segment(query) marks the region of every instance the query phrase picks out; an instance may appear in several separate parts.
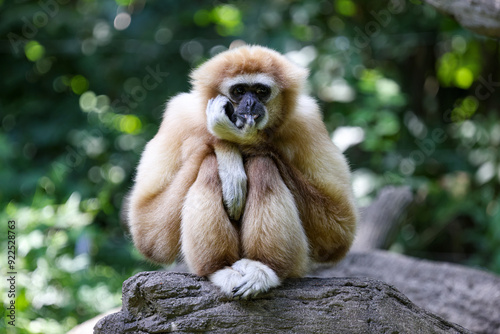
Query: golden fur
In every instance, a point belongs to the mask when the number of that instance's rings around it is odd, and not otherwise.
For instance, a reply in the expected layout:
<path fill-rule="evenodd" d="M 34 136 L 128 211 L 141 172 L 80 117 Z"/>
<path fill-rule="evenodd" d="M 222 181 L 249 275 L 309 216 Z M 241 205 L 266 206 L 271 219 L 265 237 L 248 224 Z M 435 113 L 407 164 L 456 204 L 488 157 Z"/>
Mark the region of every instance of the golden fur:
<path fill-rule="evenodd" d="M 193 91 L 175 97 L 168 103 L 162 124 L 157 134 L 147 145 L 141 159 L 130 200 L 129 221 L 135 246 L 146 256 L 156 262 L 171 263 L 181 250 L 187 264 L 198 275 L 209 275 L 243 258 L 259 261 L 273 269 L 281 279 L 305 275 L 309 261 L 337 261 L 346 254 L 354 238 L 357 213 L 350 185 L 350 172 L 344 157 L 330 139 L 315 101 L 302 93 L 308 71 L 295 65 L 277 52 L 259 46 L 245 46 L 216 55 L 192 73 Z M 221 94 L 221 85 L 227 78 L 256 73 L 268 74 L 276 84 L 279 93 L 267 106 L 269 120 L 266 126 L 250 139 L 229 141 L 218 138 L 208 131 L 206 110 L 208 101 Z M 220 177 L 217 166 L 216 149 L 227 146 L 238 150 L 241 154 L 248 183 L 248 188 L 241 218 L 237 220 L 230 219 L 224 206 Z"/>

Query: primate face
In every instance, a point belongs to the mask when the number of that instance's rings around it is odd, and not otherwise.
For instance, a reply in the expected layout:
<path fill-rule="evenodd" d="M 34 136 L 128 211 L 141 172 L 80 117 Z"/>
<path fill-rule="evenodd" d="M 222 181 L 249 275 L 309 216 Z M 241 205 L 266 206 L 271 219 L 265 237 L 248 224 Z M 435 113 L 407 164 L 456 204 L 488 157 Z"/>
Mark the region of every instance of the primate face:
<path fill-rule="evenodd" d="M 226 113 L 232 122 L 240 129 L 246 126 L 252 127 L 257 125 L 262 120 L 263 120 L 266 113 L 266 109 L 265 105 L 271 94 L 271 88 L 268 86 L 259 83 L 259 84 L 250 85 L 246 84 L 236 84 L 229 89 L 230 99 L 235 104 L 228 103 L 226 106 Z"/>
<path fill-rule="evenodd" d="M 261 130 L 266 125 L 268 117 L 268 110 L 266 106 L 279 92 L 273 80 L 268 76 L 261 74 L 255 74 L 249 75 L 247 74 L 232 78 L 226 81 L 222 86 L 222 93 L 229 98 L 230 102 L 225 107 L 226 116 L 240 129 L 254 127 Z"/>

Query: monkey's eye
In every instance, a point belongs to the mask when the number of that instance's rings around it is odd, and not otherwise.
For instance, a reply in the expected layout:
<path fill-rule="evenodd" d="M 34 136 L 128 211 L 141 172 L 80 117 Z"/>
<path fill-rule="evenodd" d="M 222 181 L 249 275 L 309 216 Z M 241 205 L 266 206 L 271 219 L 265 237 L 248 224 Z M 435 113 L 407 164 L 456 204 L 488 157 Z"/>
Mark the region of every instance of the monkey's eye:
<path fill-rule="evenodd" d="M 236 85 L 232 90 L 232 94 L 237 97 L 239 97 L 243 96 L 246 92 L 246 90 L 244 86 L 242 85 Z"/>
<path fill-rule="evenodd" d="M 259 98 L 263 99 L 268 97 L 269 96 L 271 92 L 270 88 L 264 85 L 257 85 L 255 89 L 255 91 Z"/>

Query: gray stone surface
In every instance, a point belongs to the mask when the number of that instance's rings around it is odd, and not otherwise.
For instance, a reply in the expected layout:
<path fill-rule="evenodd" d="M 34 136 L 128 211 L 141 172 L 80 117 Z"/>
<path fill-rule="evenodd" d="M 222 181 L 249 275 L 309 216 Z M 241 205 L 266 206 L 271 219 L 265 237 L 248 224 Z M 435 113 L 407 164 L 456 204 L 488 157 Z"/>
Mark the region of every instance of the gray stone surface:
<path fill-rule="evenodd" d="M 123 288 L 123 307 L 120 312 L 110 315 L 99 321 L 94 329 L 94 333 L 165 333 L 173 331 L 188 333 L 197 332 L 222 333 L 471 333 L 467 330 L 444 320 L 413 304 L 409 299 L 392 287 L 380 281 L 367 278 L 308 278 L 287 280 L 282 286 L 252 300 L 232 300 L 225 297 L 206 279 L 184 273 L 162 272 L 142 272 L 125 281 Z"/>

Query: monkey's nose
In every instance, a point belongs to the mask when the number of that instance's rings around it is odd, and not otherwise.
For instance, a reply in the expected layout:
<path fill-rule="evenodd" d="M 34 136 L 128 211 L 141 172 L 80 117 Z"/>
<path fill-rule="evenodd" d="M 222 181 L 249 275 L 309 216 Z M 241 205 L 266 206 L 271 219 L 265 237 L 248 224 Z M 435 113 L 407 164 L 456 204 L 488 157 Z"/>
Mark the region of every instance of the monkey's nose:
<path fill-rule="evenodd" d="M 245 108 L 247 113 L 251 113 L 251 111 L 253 111 L 255 105 L 255 101 L 252 99 L 246 99 L 245 104 Z"/>

